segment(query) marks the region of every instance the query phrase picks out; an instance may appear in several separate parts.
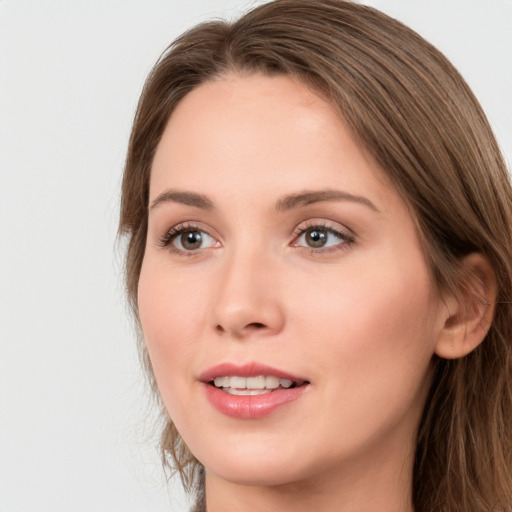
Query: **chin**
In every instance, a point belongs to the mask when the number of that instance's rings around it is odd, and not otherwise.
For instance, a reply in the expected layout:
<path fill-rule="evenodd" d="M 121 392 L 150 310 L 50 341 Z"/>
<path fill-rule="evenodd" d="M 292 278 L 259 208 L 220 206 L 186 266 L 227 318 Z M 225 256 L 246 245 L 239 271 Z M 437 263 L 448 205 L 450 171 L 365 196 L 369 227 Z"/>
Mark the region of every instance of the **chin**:
<path fill-rule="evenodd" d="M 206 456 L 201 459 L 207 471 L 216 475 L 226 481 L 239 485 L 272 487 L 291 484 L 300 481 L 308 480 L 308 475 L 313 476 L 317 470 L 311 471 L 316 464 L 312 461 L 308 462 L 298 455 L 301 451 L 281 449 L 280 450 L 255 444 L 256 445 L 231 449 L 226 446 L 217 453 L 201 454 Z"/>
<path fill-rule="evenodd" d="M 238 485 L 247 486 L 275 487 L 294 483 L 305 478 L 296 469 L 292 470 L 288 464 L 286 468 L 281 464 L 270 465 L 272 466 L 258 464 L 246 463 L 242 463 L 239 461 L 233 461 L 229 463 L 224 462 L 210 467 L 206 467 L 207 472 L 213 473 L 224 480 Z"/>

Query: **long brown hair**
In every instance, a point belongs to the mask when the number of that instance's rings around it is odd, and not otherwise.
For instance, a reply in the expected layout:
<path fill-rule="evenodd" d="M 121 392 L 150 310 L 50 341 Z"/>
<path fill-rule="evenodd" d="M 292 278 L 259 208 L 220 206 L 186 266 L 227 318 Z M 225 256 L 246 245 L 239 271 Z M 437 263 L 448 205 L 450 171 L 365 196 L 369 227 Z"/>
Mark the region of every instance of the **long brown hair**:
<path fill-rule="evenodd" d="M 183 97 L 200 84 L 231 72 L 291 75 L 323 96 L 337 109 L 359 143 L 367 149 L 390 178 L 412 210 L 436 286 L 458 293 L 467 292 L 468 281 L 462 272 L 461 257 L 479 251 L 489 259 L 498 281 L 498 295 L 493 322 L 483 343 L 466 357 L 454 360 L 436 358 L 434 380 L 419 429 L 413 481 L 413 496 L 415 511 L 475 512 L 512 510 L 512 193 L 507 170 L 483 111 L 461 76 L 442 54 L 409 28 L 373 9 L 341 0 L 279 0 L 257 7 L 233 23 L 215 21 L 199 25 L 178 38 L 161 57 L 149 75 L 139 103 L 130 140 L 122 188 L 120 233 L 127 236 L 126 281 L 129 299 L 137 319 L 137 286 L 145 248 L 150 174 L 154 153 L 170 115 Z M 166 417 L 161 446 L 165 462 L 177 469 L 188 488 L 201 487 L 202 467 L 183 443 L 170 418 Z M 152 387 L 156 389 L 150 361 L 141 336 L 141 352 Z"/>

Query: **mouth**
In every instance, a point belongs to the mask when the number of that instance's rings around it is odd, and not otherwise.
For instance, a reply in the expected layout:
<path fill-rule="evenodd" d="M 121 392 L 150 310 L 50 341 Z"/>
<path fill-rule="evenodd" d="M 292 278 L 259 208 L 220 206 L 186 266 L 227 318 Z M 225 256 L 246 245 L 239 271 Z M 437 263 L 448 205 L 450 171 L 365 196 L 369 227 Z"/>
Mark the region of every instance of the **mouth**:
<path fill-rule="evenodd" d="M 222 376 L 216 377 L 209 382 L 210 385 L 228 394 L 239 396 L 254 396 L 266 394 L 279 390 L 288 389 L 293 389 L 305 385 L 309 381 L 301 380 L 297 381 L 289 378 L 282 378 L 272 375 L 260 375 L 251 377 L 235 376 Z"/>
<path fill-rule="evenodd" d="M 241 366 L 229 363 L 223 363 L 206 371 L 200 376 L 200 380 L 203 384 L 208 399 L 216 410 L 226 416 L 241 419 L 257 419 L 265 417 L 277 410 L 301 397 L 310 386 L 310 380 L 258 363 L 250 363 Z"/>

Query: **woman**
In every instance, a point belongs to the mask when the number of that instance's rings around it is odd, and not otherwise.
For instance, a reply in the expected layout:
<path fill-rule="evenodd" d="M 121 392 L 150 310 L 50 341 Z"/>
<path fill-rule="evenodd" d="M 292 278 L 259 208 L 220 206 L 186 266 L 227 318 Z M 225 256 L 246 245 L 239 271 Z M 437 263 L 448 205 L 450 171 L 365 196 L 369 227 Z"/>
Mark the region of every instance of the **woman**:
<path fill-rule="evenodd" d="M 482 110 L 459 74 L 438 51 L 405 26 L 370 8 L 339 0 L 281 0 L 258 7 L 232 24 L 217 21 L 201 25 L 180 37 L 161 58 L 147 80 L 133 127 L 123 183 L 120 230 L 129 237 L 126 267 L 128 294 L 143 333 L 142 351 L 147 371 L 167 413 L 161 448 L 166 462 L 177 468 L 186 486 L 197 493 L 197 510 L 447 511 L 504 511 L 512 508 L 511 380 L 512 194 L 506 168 Z"/>

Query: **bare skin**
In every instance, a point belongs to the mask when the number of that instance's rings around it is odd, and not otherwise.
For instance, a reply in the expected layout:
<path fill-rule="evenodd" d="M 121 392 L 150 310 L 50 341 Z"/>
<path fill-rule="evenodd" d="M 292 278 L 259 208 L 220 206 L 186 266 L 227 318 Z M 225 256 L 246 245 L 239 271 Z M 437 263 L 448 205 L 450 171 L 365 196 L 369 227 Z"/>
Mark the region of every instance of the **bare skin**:
<path fill-rule="evenodd" d="M 416 432 L 429 388 L 433 355 L 447 346 L 458 348 L 454 343 L 451 298 L 436 296 L 410 211 L 382 172 L 355 142 L 331 105 L 288 77 L 230 76 L 202 85 L 186 96 L 172 115 L 158 147 L 152 167 L 147 245 L 139 285 L 139 310 L 146 341 L 163 401 L 187 445 L 205 467 L 208 512 L 236 511 L 412 512 L 412 470 Z M 240 365 L 257 362 L 307 379 L 302 395 L 265 416 L 252 419 L 226 416 L 210 403 L 201 376 L 210 368 L 224 362 Z"/>

